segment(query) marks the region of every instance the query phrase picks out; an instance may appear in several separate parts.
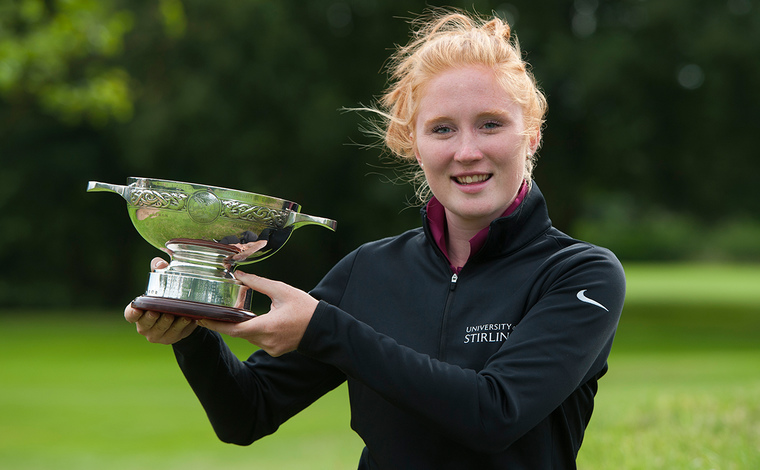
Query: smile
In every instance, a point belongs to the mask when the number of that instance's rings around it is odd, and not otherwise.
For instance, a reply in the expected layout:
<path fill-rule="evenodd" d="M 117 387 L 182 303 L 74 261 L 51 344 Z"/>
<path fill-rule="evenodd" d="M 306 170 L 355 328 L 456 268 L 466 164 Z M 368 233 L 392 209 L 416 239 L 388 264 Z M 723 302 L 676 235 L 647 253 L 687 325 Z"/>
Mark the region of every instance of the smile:
<path fill-rule="evenodd" d="M 483 182 L 491 178 L 492 174 L 482 174 L 478 175 L 471 175 L 459 177 L 452 178 L 459 184 L 465 185 Z"/>

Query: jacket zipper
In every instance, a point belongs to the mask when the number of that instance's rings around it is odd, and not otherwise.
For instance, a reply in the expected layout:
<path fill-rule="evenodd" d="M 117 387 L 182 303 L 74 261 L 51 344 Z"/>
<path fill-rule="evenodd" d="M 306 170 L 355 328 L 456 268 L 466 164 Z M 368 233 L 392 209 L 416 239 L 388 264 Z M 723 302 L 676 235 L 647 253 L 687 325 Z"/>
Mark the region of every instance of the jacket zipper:
<path fill-rule="evenodd" d="M 453 273 L 450 279 L 449 291 L 447 295 L 441 323 L 441 336 L 439 344 L 439 351 L 438 358 L 442 361 L 446 361 L 446 343 L 448 324 L 448 319 L 453 299 L 453 293 L 456 288 L 459 276 L 455 273 Z"/>
<path fill-rule="evenodd" d="M 453 273 L 450 283 L 450 289 L 448 290 L 452 291 L 455 290 L 457 281 L 458 281 L 458 275 L 455 273 Z"/>

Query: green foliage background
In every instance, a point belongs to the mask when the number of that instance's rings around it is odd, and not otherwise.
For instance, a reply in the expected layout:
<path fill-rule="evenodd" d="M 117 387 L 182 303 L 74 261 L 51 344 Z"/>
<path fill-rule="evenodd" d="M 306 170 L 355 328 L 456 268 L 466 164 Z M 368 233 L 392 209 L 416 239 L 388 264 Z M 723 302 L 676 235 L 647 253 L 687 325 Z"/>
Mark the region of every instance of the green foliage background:
<path fill-rule="evenodd" d="M 451 5 L 487 13 L 493 10 L 509 18 L 551 106 L 536 178 L 548 199 L 554 224 L 572 234 L 612 248 L 623 260 L 760 260 L 760 195 L 755 179 L 759 166 L 755 146 L 760 90 L 760 7 L 755 0 L 672 0 L 665 2 L 630 0 L 465 1 L 429 2 L 414 0 L 207 1 L 199 0 L 20 0 L 0 4 L 0 307 L 121 306 L 144 290 L 149 259 L 159 254 L 139 237 L 127 219 L 123 201 L 116 196 L 84 193 L 88 179 L 123 184 L 128 176 L 145 176 L 230 187 L 286 198 L 302 204 L 304 212 L 339 220 L 337 234 L 314 228 L 302 228 L 276 257 L 248 269 L 309 289 L 335 261 L 362 242 L 398 233 L 419 223 L 417 209 L 407 207 L 412 189 L 386 182 L 395 175 L 359 130 L 364 117 L 340 109 L 370 103 L 385 88 L 384 62 L 396 44 L 407 42 L 408 19 L 431 5 Z"/>

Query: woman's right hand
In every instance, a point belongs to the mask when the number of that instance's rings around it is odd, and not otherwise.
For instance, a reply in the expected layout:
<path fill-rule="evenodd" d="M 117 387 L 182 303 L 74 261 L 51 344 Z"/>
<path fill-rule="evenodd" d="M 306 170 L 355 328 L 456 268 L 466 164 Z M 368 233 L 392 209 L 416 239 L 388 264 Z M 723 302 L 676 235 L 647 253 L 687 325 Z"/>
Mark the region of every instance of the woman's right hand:
<path fill-rule="evenodd" d="M 150 343 L 169 344 L 173 344 L 190 335 L 197 326 L 196 321 L 186 317 L 151 311 L 145 311 L 133 308 L 130 304 L 125 307 L 124 316 L 127 321 L 136 325 L 137 332 L 145 337 Z M 168 265 L 165 260 L 158 258 L 154 258 L 151 262 L 151 270 L 159 269 Z"/>

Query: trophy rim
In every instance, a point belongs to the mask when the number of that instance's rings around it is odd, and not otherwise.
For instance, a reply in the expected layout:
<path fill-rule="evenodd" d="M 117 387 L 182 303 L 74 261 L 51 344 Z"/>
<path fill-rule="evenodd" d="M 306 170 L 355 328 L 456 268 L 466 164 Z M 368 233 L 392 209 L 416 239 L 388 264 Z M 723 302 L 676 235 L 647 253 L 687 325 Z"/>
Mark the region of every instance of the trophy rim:
<path fill-rule="evenodd" d="M 301 213 L 301 205 L 291 200 L 255 192 L 170 179 L 139 176 L 128 176 L 126 185 L 122 185 L 90 181 L 86 191 L 117 193 L 126 201 L 128 215 L 137 231 L 150 245 L 173 256 L 166 243 L 178 239 L 202 240 L 217 243 L 233 236 L 247 240 L 250 232 L 257 242 L 266 233 L 267 245 L 254 250 L 250 247 L 240 250 L 232 256 L 231 267 L 258 262 L 279 251 L 289 239 L 293 230 L 306 225 L 318 225 L 336 231 L 337 221 Z M 245 253 L 245 257 L 237 255 Z"/>
<path fill-rule="evenodd" d="M 133 184 L 137 187 L 141 187 L 143 182 L 149 185 L 155 183 L 169 185 L 182 185 L 189 186 L 197 190 L 221 191 L 230 195 L 238 195 L 260 199 L 282 204 L 282 209 L 296 212 L 300 212 L 301 208 L 300 204 L 290 200 L 274 196 L 226 187 L 168 179 L 133 176 L 127 177 L 127 186 L 132 186 Z"/>

